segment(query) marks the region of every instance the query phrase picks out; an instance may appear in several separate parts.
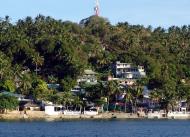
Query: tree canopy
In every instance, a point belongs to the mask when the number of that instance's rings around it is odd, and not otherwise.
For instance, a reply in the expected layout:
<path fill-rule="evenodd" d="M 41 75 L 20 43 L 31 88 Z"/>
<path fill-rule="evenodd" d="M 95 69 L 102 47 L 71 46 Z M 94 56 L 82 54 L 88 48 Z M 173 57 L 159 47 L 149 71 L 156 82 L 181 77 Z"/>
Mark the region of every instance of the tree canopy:
<path fill-rule="evenodd" d="M 32 90 L 37 96 L 37 91 L 41 91 L 41 88 L 46 88 L 39 82 L 35 87 L 35 81 L 31 82 L 35 79 L 40 79 L 44 81 L 48 81 L 50 76 L 55 78 L 57 82 L 61 83 L 64 89 L 68 91 L 71 87 L 69 83 L 73 84 L 77 77 L 82 74 L 83 70 L 86 68 L 91 68 L 100 73 L 109 73 L 111 64 L 116 61 L 132 63 L 136 65 L 144 65 L 145 69 L 147 72 L 147 82 L 150 89 L 159 91 L 163 94 L 165 101 L 178 96 L 179 86 L 183 87 L 185 94 L 180 94 L 181 98 L 186 98 L 190 97 L 189 92 L 186 87 L 189 87 L 190 83 L 190 26 L 183 25 L 182 27 L 172 26 L 167 29 L 159 27 L 153 29 L 151 26 L 147 27 L 140 25 L 131 25 L 125 21 L 112 26 L 107 19 L 96 16 L 92 16 L 86 19 L 82 20 L 79 24 L 67 21 L 56 20 L 48 16 L 39 15 L 35 18 L 28 17 L 18 20 L 15 24 L 11 23 L 8 17 L 0 20 L 0 81 L 5 85 L 0 87 L 14 91 L 15 86 L 24 94 L 30 94 Z M 26 81 L 31 81 L 30 84 Z"/>

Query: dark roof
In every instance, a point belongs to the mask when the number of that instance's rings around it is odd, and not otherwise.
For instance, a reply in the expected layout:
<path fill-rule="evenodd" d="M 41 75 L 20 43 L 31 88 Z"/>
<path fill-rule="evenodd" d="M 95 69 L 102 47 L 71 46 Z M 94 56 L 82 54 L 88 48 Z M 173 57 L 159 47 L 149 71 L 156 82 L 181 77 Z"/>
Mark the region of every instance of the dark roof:
<path fill-rule="evenodd" d="M 23 95 L 14 93 L 6 91 L 4 91 L 0 93 L 0 95 L 4 95 L 13 96 L 17 98 L 23 98 L 25 96 Z"/>
<path fill-rule="evenodd" d="M 48 88 L 53 89 L 59 89 L 60 88 L 60 84 L 47 84 Z"/>
<path fill-rule="evenodd" d="M 40 107 L 40 105 L 33 103 L 29 102 L 25 104 L 24 107 Z"/>

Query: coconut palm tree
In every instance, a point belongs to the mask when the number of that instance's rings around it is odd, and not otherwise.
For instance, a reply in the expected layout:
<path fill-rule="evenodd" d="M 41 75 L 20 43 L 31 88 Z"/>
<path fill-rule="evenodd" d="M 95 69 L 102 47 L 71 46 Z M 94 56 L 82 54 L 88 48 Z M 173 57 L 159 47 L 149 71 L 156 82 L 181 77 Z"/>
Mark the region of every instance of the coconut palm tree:
<path fill-rule="evenodd" d="M 35 54 L 32 58 L 32 62 L 35 66 L 35 71 L 37 76 L 38 70 L 39 72 L 38 66 L 42 66 L 44 62 L 44 58 L 42 55 L 41 57 L 39 53 Z"/>
<path fill-rule="evenodd" d="M 73 99 L 73 103 L 75 106 L 75 111 L 77 107 L 80 107 L 80 112 L 82 107 L 83 102 L 81 100 L 78 96 L 74 96 Z"/>
<path fill-rule="evenodd" d="M 115 101 L 114 112 L 116 110 L 118 99 L 118 95 L 120 95 L 121 91 L 119 87 L 119 85 L 120 84 L 116 83 L 116 86 L 114 94 L 115 96 Z"/>
<path fill-rule="evenodd" d="M 107 112 L 109 108 L 110 96 L 112 95 L 118 91 L 118 86 L 119 86 L 117 82 L 118 81 L 108 81 L 106 90 L 107 102 Z"/>
<path fill-rule="evenodd" d="M 151 93 L 150 91 L 150 98 L 154 101 L 159 102 L 160 101 L 162 97 L 161 94 L 156 91 L 152 91 Z"/>
<path fill-rule="evenodd" d="M 133 101 L 135 113 L 136 113 L 137 109 L 137 103 L 138 99 L 142 96 L 143 88 L 139 86 L 136 86 L 135 88 L 134 86 L 132 90 L 134 91 L 132 91 Z"/>
<path fill-rule="evenodd" d="M 125 113 L 127 110 L 127 102 L 130 103 L 132 108 L 133 108 L 132 102 L 133 98 L 132 93 L 132 89 L 129 87 L 124 87 L 123 90 L 126 94 L 125 95 L 124 102 L 125 100 Z"/>
<path fill-rule="evenodd" d="M 66 108 L 68 111 L 68 107 L 72 104 L 73 100 L 73 96 L 72 96 L 71 92 L 64 92 L 63 96 L 62 97 L 62 102 L 63 104 Z"/>
<path fill-rule="evenodd" d="M 22 94 L 27 95 L 29 95 L 29 91 L 32 86 L 31 82 L 32 84 L 32 82 L 29 74 L 22 74 L 20 78 L 19 92 Z"/>

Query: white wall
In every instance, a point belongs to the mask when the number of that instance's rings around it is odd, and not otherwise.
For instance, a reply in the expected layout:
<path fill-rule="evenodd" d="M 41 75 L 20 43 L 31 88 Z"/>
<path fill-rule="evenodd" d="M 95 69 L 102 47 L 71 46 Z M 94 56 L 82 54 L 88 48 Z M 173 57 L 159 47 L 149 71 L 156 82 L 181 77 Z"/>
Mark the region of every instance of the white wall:
<path fill-rule="evenodd" d="M 62 114 L 62 111 L 55 111 L 55 106 L 45 106 L 45 114 L 50 115 L 57 115 Z"/>

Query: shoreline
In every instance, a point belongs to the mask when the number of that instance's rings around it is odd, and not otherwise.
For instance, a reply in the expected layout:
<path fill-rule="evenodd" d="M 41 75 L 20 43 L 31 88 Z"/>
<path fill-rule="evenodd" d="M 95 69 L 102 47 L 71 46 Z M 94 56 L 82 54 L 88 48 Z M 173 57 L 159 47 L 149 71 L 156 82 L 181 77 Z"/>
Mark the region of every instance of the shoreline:
<path fill-rule="evenodd" d="M 120 112 L 122 113 L 110 112 L 106 112 L 98 114 L 99 115 L 92 116 L 81 114 L 83 115 L 67 115 L 61 114 L 56 116 L 52 116 L 46 115 L 44 111 L 27 111 L 27 113 L 25 114 L 22 112 L 16 111 L 12 111 L 5 114 L 0 114 L 0 121 L 23 121 L 21 120 L 28 121 L 54 121 L 71 120 L 114 120 L 112 119 L 121 120 L 158 120 L 173 120 L 173 119 L 165 117 L 166 118 L 149 118 L 145 116 L 143 117 L 138 117 L 138 115 L 136 114 L 126 113 Z M 175 118 L 175 120 L 190 120 L 190 117 L 186 118 Z"/>
<path fill-rule="evenodd" d="M 62 114 L 58 115 L 46 115 L 44 111 L 27 111 L 25 115 L 23 112 L 16 111 L 12 111 L 5 114 L 0 114 L 0 120 L 45 120 L 49 121 L 60 120 L 78 120 L 95 119 L 128 119 L 142 119 L 142 117 L 138 117 L 136 114 L 132 114 L 132 115 L 128 113 L 113 113 L 109 112 L 101 113 L 97 115 L 92 116 L 88 115 L 80 114 L 82 115 L 66 115 Z"/>

